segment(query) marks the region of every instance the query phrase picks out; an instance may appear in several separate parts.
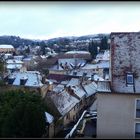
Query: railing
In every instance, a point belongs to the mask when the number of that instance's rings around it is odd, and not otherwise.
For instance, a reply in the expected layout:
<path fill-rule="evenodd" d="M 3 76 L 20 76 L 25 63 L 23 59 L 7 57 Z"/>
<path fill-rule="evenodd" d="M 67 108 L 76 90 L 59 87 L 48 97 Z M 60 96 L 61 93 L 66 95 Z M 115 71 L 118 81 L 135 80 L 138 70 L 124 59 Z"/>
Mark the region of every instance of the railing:
<path fill-rule="evenodd" d="M 82 114 L 82 115 L 78 121 L 74 126 L 70 132 L 66 135 L 65 139 L 67 139 L 71 137 L 72 137 L 73 134 L 80 122 L 83 118 L 85 114 L 87 111 L 86 109 Z"/>

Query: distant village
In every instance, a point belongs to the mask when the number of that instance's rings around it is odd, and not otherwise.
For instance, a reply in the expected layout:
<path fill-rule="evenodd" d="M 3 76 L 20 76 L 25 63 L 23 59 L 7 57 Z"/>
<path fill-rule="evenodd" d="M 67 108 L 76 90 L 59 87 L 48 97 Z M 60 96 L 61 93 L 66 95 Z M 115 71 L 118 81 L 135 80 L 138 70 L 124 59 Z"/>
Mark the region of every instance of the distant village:
<path fill-rule="evenodd" d="M 41 95 L 48 107 L 48 112 L 45 112 L 47 124 L 46 126 L 47 130 L 47 137 L 52 138 L 135 138 L 140 137 L 140 94 L 140 89 L 139 85 L 140 81 L 140 65 L 139 61 L 140 53 L 140 32 L 132 33 L 125 33 L 111 33 L 106 43 L 107 47 L 101 48 L 100 44 L 102 40 L 96 39 L 97 40 L 76 41 L 70 44 L 72 49 L 68 49 L 70 46 L 64 47 L 62 52 L 56 51 L 54 47 L 46 47 L 42 50 L 40 45 L 32 46 L 20 46 L 15 48 L 14 46 L 4 44 L 0 45 L 0 59 L 5 69 L 0 74 L 0 93 L 3 92 L 17 89 L 26 90 L 32 93 L 36 93 Z M 79 47 L 74 46 L 77 43 Z M 57 44 L 53 46 L 57 48 Z M 43 53 L 38 52 L 43 51 Z"/>

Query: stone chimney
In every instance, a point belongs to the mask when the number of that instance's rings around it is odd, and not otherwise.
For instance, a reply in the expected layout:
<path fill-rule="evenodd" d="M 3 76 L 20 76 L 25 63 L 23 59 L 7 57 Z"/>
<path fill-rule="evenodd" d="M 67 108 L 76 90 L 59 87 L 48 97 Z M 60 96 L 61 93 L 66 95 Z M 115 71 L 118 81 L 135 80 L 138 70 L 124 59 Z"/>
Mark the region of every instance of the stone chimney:
<path fill-rule="evenodd" d="M 51 91 L 53 90 L 53 82 L 49 81 L 48 84 L 48 90 Z"/>

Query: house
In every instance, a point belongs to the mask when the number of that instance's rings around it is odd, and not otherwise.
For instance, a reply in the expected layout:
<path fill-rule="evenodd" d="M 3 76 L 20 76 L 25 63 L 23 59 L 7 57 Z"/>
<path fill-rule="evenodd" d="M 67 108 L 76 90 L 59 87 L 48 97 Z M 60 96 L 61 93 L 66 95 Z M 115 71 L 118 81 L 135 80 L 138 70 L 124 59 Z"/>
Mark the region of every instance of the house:
<path fill-rule="evenodd" d="M 79 115 L 77 115 L 77 117 L 78 119 L 80 115 L 83 111 L 86 106 L 86 93 L 81 85 L 81 80 L 77 78 L 72 78 L 68 83 L 66 86 L 66 88 L 69 94 L 73 96 L 79 100 Z"/>
<path fill-rule="evenodd" d="M 79 69 L 85 65 L 86 64 L 86 60 L 82 58 L 59 58 L 57 62 L 57 65 L 55 65 L 49 69 L 49 70 L 51 74 L 55 73 L 62 74 L 69 74 L 72 70 Z"/>
<path fill-rule="evenodd" d="M 65 58 L 63 59 L 58 59 L 58 70 L 64 70 L 77 69 L 81 67 L 83 64 L 84 66 L 86 62 L 87 61 L 79 58 L 71 58 L 67 59 L 69 58 Z"/>
<path fill-rule="evenodd" d="M 30 67 L 34 66 L 34 62 L 35 62 L 32 57 L 27 57 L 23 59 L 24 64 L 27 68 L 28 71 Z"/>
<path fill-rule="evenodd" d="M 53 57 L 57 55 L 57 54 L 54 50 L 49 48 L 48 46 L 46 49 L 47 53 L 46 54 L 47 57 L 52 56 Z"/>
<path fill-rule="evenodd" d="M 89 107 L 95 100 L 95 94 L 97 91 L 97 83 L 93 82 L 95 81 L 90 81 L 89 80 L 82 82 L 82 84 L 81 85 L 83 89 L 86 93 L 86 107 Z"/>
<path fill-rule="evenodd" d="M 0 45 L 0 53 L 11 53 L 15 52 L 15 50 L 13 46 L 11 45 Z"/>
<path fill-rule="evenodd" d="M 64 75 L 68 76 L 72 78 L 76 78 L 83 77 L 84 74 L 87 78 L 91 78 L 93 80 L 97 80 L 95 81 L 100 80 L 98 81 L 103 80 L 101 81 L 106 80 L 110 80 L 109 70 L 110 64 L 110 62 L 108 61 L 100 61 L 99 63 L 93 64 L 86 64 L 86 61 L 85 60 L 77 59 L 77 60 L 75 59 L 59 59 L 59 65 L 57 66 L 55 66 L 49 69 L 50 74 L 55 75 L 53 74 L 58 74 L 59 76 Z M 78 65 L 75 65 L 75 60 L 76 60 L 76 64 Z"/>
<path fill-rule="evenodd" d="M 78 112 L 78 106 L 79 100 L 76 98 L 72 96 L 64 89 L 61 92 L 61 90 L 59 91 L 58 89 L 59 92 L 52 91 L 47 93 L 45 97 L 45 100 L 47 105 L 52 113 L 55 117 L 56 120 L 55 125 L 55 135 L 62 130 L 68 125 L 72 122 L 76 120 Z"/>
<path fill-rule="evenodd" d="M 108 50 L 104 50 L 106 51 L 100 52 L 98 53 L 96 57 L 96 61 L 98 62 L 99 61 L 105 60 L 105 61 L 109 60 L 108 61 L 110 60 L 110 51 Z"/>
<path fill-rule="evenodd" d="M 6 69 L 8 73 L 11 73 L 15 71 L 26 71 L 26 67 L 24 65 L 23 61 L 14 59 L 8 59 L 6 62 Z"/>
<path fill-rule="evenodd" d="M 101 92 L 96 94 L 97 102 L 97 138 L 140 138 L 140 111 L 139 113 L 140 107 L 140 70 L 139 72 L 140 66 L 140 61 L 139 63 L 140 55 L 140 45 L 139 47 L 140 41 L 140 32 L 121 32 L 119 33 L 111 33 L 110 37 L 111 39 L 111 69 L 109 75 L 110 73 L 111 80 L 110 84 L 111 88 L 111 92 L 109 94 L 105 91 L 101 91 Z"/>
<path fill-rule="evenodd" d="M 64 54 L 59 56 L 58 55 L 57 65 L 56 65 L 51 68 L 50 69 L 50 73 L 54 73 L 67 74 L 72 70 L 74 69 L 78 69 L 82 67 L 86 64 L 87 60 L 91 59 L 91 56 L 89 52 L 85 51 L 69 51 Z"/>
<path fill-rule="evenodd" d="M 21 71 L 16 71 L 12 73 L 6 78 L 6 81 L 8 88 L 15 89 L 29 90 L 30 92 L 34 92 L 42 95 L 43 98 L 44 96 L 48 90 L 48 85 L 43 84 L 42 82 L 42 78 L 41 74 L 37 71 L 27 71 L 19 72 Z"/>
<path fill-rule="evenodd" d="M 41 49 L 41 46 L 30 46 L 30 54 L 38 55 Z"/>
<path fill-rule="evenodd" d="M 98 81 L 94 82 L 96 81 L 87 80 L 76 78 L 72 78 L 66 86 L 66 88 L 69 94 L 75 97 L 79 100 L 79 117 L 81 113 L 90 106 L 92 105 L 96 98 L 95 97 L 96 92 L 107 91 L 105 92 L 110 92 L 110 90 L 109 85 L 107 81 L 102 82 Z"/>
<path fill-rule="evenodd" d="M 57 133 L 70 125 L 70 123 L 76 122 L 80 117 L 80 116 L 86 108 L 87 109 L 95 100 L 95 95 L 97 91 L 101 92 L 103 91 L 110 92 L 110 89 L 107 87 L 109 86 L 107 82 L 105 83 L 98 81 L 85 80 L 80 78 L 71 78 L 69 81 L 67 78 L 67 80 L 59 82 L 52 80 L 47 80 L 47 82 L 49 82 L 51 86 L 51 87 L 44 97 L 44 99 L 46 103 L 50 110 L 48 111 L 51 112 L 55 118 L 55 135 L 57 135 Z"/>
<path fill-rule="evenodd" d="M 140 135 L 140 114 L 139 110 L 140 106 L 140 96 L 139 94 L 127 93 L 99 93 L 101 94 L 97 94 L 97 138 L 138 138 Z"/>
<path fill-rule="evenodd" d="M 13 54 L 11 53 L 5 53 L 4 55 L 4 59 L 7 60 L 8 59 L 12 59 L 13 58 Z"/>
<path fill-rule="evenodd" d="M 58 74 L 59 76 L 63 75 L 70 76 L 72 78 L 76 78 L 83 77 L 83 76 L 85 73 L 87 78 L 91 78 L 93 80 L 103 80 L 110 80 L 109 70 L 110 64 L 109 60 L 104 57 L 110 52 L 106 50 L 105 52 L 105 56 L 104 56 L 103 60 L 101 60 L 95 64 L 87 63 L 87 61 L 88 59 L 82 56 L 89 55 L 89 52 L 85 51 L 72 51 L 66 52 L 64 56 L 61 56 L 58 58 L 57 65 L 52 66 L 54 67 L 49 68 L 49 73 L 52 74 Z M 96 74 L 98 76 L 93 76 Z"/>
<path fill-rule="evenodd" d="M 90 73 L 91 76 L 93 73 L 96 74 L 101 77 L 105 80 L 107 80 L 105 77 L 105 75 L 109 74 L 109 72 L 110 62 L 107 60 L 103 60 L 95 64 L 87 64 L 83 67 L 80 69 L 88 72 L 86 73 Z"/>

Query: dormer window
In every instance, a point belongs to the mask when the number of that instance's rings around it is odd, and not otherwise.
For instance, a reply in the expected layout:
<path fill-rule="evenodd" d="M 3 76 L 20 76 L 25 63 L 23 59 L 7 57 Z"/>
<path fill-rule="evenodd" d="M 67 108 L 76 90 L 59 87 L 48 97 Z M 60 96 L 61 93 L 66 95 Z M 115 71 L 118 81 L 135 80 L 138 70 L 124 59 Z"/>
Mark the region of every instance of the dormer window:
<path fill-rule="evenodd" d="M 134 83 L 134 77 L 133 73 L 127 73 L 126 76 L 126 84 L 127 86 L 131 86 L 132 85 L 133 87 Z"/>
<path fill-rule="evenodd" d="M 85 72 L 83 72 L 83 77 L 87 75 L 87 73 Z"/>
<path fill-rule="evenodd" d="M 77 72 L 73 72 L 73 75 L 76 76 L 77 74 Z"/>

